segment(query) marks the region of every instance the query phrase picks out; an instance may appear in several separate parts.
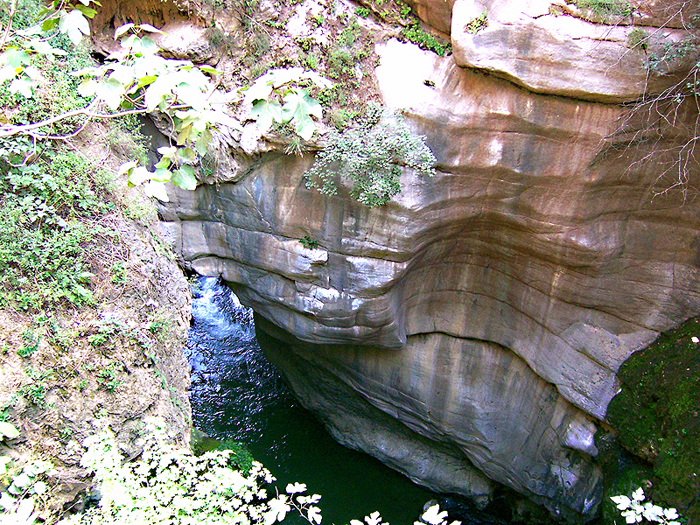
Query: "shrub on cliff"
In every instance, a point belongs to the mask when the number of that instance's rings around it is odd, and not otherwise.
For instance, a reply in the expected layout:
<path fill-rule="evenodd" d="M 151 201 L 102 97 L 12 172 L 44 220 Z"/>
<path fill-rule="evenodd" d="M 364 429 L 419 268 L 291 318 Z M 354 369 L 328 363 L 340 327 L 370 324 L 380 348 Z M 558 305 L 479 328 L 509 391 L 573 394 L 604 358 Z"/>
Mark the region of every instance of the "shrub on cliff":
<path fill-rule="evenodd" d="M 424 175 L 431 176 L 435 174 L 436 159 L 422 136 L 416 135 L 401 116 L 375 106 L 370 108 L 364 119 L 355 126 L 341 133 L 332 130 L 328 143 L 318 155 L 312 168 L 306 173 L 307 187 L 319 189 L 323 194 L 332 195 L 337 193 L 338 177 L 351 183 L 350 195 L 367 206 L 381 206 L 387 204 L 391 198 L 400 192 L 400 178 L 403 166 L 411 168 Z"/>

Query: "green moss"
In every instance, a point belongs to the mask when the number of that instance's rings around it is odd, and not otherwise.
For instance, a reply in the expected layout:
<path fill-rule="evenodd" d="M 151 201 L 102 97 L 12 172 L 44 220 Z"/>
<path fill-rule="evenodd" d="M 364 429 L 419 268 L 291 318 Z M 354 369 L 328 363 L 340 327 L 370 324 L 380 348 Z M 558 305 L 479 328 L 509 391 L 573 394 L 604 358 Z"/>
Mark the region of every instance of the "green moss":
<path fill-rule="evenodd" d="M 596 433 L 596 446 L 599 452 L 598 461 L 605 474 L 604 490 L 601 508 L 601 519 L 598 525 L 615 525 L 620 522 L 620 513 L 610 498 L 614 496 L 625 495 L 629 496 L 637 488 L 642 487 L 646 490 L 649 485 L 653 475 L 651 466 L 635 458 L 621 447 L 614 433 L 601 429 Z"/>
<path fill-rule="evenodd" d="M 638 48 L 643 50 L 647 50 L 648 44 L 649 34 L 645 31 L 638 28 L 634 28 L 628 35 L 628 39 L 627 43 L 628 47 L 633 49 Z"/>
<path fill-rule="evenodd" d="M 618 17 L 630 16 L 632 12 L 632 8 L 629 3 L 622 0 L 575 0 L 574 3 L 578 8 L 588 10 L 594 15 L 602 21 L 606 22 Z"/>
<path fill-rule="evenodd" d="M 441 56 L 443 56 L 451 54 L 452 50 L 451 44 L 442 42 L 441 40 L 426 32 L 421 28 L 419 20 L 415 20 L 409 25 L 408 25 L 403 29 L 402 34 L 405 39 L 416 44 L 423 49 L 431 51 Z"/>
<path fill-rule="evenodd" d="M 650 496 L 655 502 L 678 508 L 679 512 L 696 522 L 700 523 L 700 502 L 697 497 L 700 492 L 700 396 L 700 345 L 693 342 L 693 337 L 700 337 L 700 319 L 692 319 L 677 328 L 661 336 L 646 349 L 633 355 L 620 369 L 619 375 L 623 389 L 612 401 L 608 410 L 608 421 L 619 432 L 619 441 L 629 451 L 653 465 L 653 492 Z"/>

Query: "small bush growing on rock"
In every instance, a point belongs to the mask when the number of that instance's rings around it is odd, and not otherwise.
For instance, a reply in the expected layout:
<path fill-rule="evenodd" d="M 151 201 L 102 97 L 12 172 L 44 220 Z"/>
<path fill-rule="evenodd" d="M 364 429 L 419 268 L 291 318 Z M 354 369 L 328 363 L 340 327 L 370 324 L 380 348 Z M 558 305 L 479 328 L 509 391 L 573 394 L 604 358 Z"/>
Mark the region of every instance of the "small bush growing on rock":
<path fill-rule="evenodd" d="M 482 14 L 472 19 L 466 24 L 465 29 L 468 33 L 475 34 L 488 26 L 487 13 L 483 12 Z"/>
<path fill-rule="evenodd" d="M 423 49 L 431 51 L 440 56 L 445 56 L 452 53 L 452 47 L 450 43 L 443 43 L 437 38 L 423 30 L 418 20 L 414 20 L 413 22 L 405 27 L 402 32 L 402 36 L 407 40 L 416 44 Z"/>
<path fill-rule="evenodd" d="M 332 130 L 328 145 L 317 155 L 314 165 L 306 174 L 307 180 L 307 187 L 319 189 L 323 194 L 332 195 L 337 193 L 337 175 L 351 182 L 351 195 L 362 203 L 372 207 L 387 204 L 391 198 L 400 192 L 401 166 L 411 167 L 423 175 L 434 176 L 436 159 L 422 137 L 412 132 L 405 121 L 401 116 L 391 112 L 384 112 L 378 107 L 371 107 L 363 121 L 356 126 L 341 133 Z"/>

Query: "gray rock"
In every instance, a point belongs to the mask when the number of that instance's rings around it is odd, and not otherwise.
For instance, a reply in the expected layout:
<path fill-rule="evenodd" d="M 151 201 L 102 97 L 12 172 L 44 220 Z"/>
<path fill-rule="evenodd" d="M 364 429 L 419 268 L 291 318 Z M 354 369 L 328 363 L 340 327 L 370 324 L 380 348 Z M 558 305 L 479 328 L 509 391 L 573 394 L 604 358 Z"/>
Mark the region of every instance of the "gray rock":
<path fill-rule="evenodd" d="M 450 57 L 442 58 L 392 40 L 379 49 L 382 61 L 376 72 L 386 106 L 401 108 L 417 131 L 424 134 L 439 163 L 437 176 L 426 179 L 407 169 L 402 174 L 402 194 L 384 207 L 371 209 L 352 200 L 342 183 L 337 196 L 324 196 L 306 189 L 303 178 L 314 156 L 289 157 L 267 152 L 247 167 L 247 176 L 235 183 L 201 186 L 194 192 L 174 191 L 163 211 L 169 236 L 187 261 L 199 273 L 222 276 L 263 319 L 262 329 L 278 341 L 268 349 L 305 405 L 315 412 L 341 441 L 371 453 L 431 487 L 470 495 L 483 503 L 491 490 L 489 479 L 507 485 L 543 504 L 556 516 L 592 518 L 601 500 L 601 474 L 595 461 L 594 433 L 618 387 L 616 370 L 629 355 L 681 320 L 700 314 L 699 204 L 674 191 L 654 199 L 658 168 L 634 161 L 647 154 L 646 145 L 604 148 L 624 112 L 619 106 L 531 93 L 504 80 L 458 67 Z M 612 81 L 607 92 L 588 92 L 591 99 L 623 96 Z M 318 241 L 318 249 L 308 251 L 298 240 L 306 236 Z M 657 137 L 662 147 L 673 147 L 678 137 Z M 575 61 L 556 66 L 577 72 Z M 623 81 L 629 93 L 637 89 L 629 78 Z"/>

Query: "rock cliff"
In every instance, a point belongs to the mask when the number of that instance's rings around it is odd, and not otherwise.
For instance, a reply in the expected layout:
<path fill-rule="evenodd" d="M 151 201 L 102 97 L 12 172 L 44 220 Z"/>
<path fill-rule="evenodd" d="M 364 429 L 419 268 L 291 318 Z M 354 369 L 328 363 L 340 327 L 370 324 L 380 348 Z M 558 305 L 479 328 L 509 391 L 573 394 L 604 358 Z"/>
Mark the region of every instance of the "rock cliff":
<path fill-rule="evenodd" d="M 676 126 L 672 133 L 640 132 L 644 119 L 629 119 L 620 103 L 669 88 L 678 78 L 670 68 L 647 83 L 642 50 L 628 47 L 629 26 L 610 27 L 570 14 L 554 15 L 549 2 L 479 2 L 456 0 L 449 10 L 443 2 L 416 2 L 419 13 L 453 38 L 454 56 L 442 57 L 393 39 L 379 46 L 376 79 L 384 104 L 402 111 L 439 159 L 437 176 L 423 179 L 405 168 L 401 195 L 385 207 L 370 209 L 350 199 L 346 187 L 331 197 L 306 189 L 302 175 L 313 163 L 313 154 L 296 157 L 269 150 L 250 157 L 242 181 L 199 186 L 195 192 L 174 191 L 161 213 L 179 254 L 201 275 L 220 275 L 258 315 L 262 341 L 305 405 L 318 414 L 338 440 L 371 453 L 427 485 L 487 501 L 495 480 L 527 495 L 559 516 L 592 518 L 602 498 L 602 474 L 596 463 L 595 432 L 619 386 L 616 371 L 631 354 L 649 344 L 659 333 L 700 312 L 698 207 L 692 195 L 675 190 L 658 195 L 663 156 L 643 161 L 653 151 L 669 151 L 688 138 Z M 465 28 L 484 11 L 488 25 L 475 32 Z M 298 241 L 305 235 L 319 243 L 311 250 Z M 680 39 L 680 30 L 665 29 L 668 39 Z"/>

